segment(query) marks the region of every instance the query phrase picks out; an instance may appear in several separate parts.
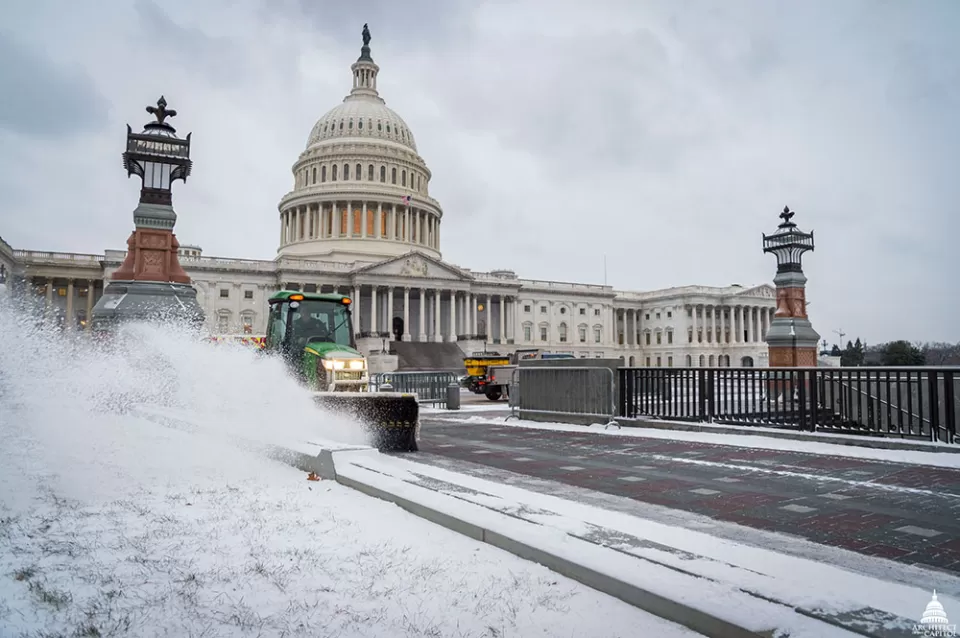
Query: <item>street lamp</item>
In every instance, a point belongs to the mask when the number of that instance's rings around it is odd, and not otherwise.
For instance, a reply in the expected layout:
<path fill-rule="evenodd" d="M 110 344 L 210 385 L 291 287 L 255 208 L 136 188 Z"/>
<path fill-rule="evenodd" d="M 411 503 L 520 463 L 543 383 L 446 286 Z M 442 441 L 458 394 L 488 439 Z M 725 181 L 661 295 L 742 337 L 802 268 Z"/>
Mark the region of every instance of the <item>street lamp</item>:
<path fill-rule="evenodd" d="M 813 232 L 806 233 L 800 230 L 792 220 L 795 213 L 785 206 L 779 216 L 782 220 L 776 232 L 770 235 L 763 234 L 763 253 L 773 253 L 777 260 L 777 273 L 774 279 L 777 289 L 777 308 L 767 334 L 766 340 L 769 350 L 769 366 L 776 367 L 817 366 L 817 348 L 820 336 L 812 327 L 807 315 L 805 293 L 806 278 L 802 269 L 802 255 L 815 249 Z"/>
<path fill-rule="evenodd" d="M 172 205 L 171 184 L 178 179 L 185 181 L 192 169 L 190 157 L 191 133 L 184 139 L 177 137 L 176 130 L 167 120 L 178 114 L 170 108 L 162 95 L 155 106 L 148 106 L 145 110 L 155 118 L 146 124 L 141 133 L 134 133 L 131 127 L 127 126 L 126 151 L 121 155 L 128 176 L 137 175 L 141 180 L 141 190 L 138 204 L 133 212 L 135 228 L 127 240 L 127 253 L 121 265 L 112 275 L 93 311 L 91 319 L 92 331 L 107 332 L 118 323 L 129 320 L 184 320 L 198 328 L 205 318 L 196 298 L 197 292 L 179 262 L 179 243 L 173 231 L 177 217 Z"/>
<path fill-rule="evenodd" d="M 172 206 L 171 183 L 179 179 L 185 182 L 191 171 L 192 165 L 190 158 L 190 140 L 192 133 L 187 134 L 186 139 L 181 139 L 176 136 L 176 129 L 166 120 L 177 115 L 176 110 L 168 109 L 166 100 L 162 95 L 155 106 L 146 106 L 146 111 L 155 116 L 155 120 L 146 124 L 142 133 L 136 135 L 127 124 L 127 148 L 123 155 L 123 164 L 128 173 L 128 177 L 135 174 L 141 178 L 142 183 L 140 203 Z"/>

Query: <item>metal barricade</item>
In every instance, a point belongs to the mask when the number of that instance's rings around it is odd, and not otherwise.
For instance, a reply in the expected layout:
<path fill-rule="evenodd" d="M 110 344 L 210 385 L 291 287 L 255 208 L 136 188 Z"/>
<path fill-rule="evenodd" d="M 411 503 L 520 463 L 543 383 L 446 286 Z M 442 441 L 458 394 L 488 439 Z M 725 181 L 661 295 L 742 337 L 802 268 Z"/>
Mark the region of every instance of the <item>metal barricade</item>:
<path fill-rule="evenodd" d="M 510 418 L 521 419 L 520 412 L 544 415 L 555 415 L 559 417 L 601 417 L 605 422 L 605 429 L 613 426 L 620 428 L 616 420 L 617 410 L 617 395 L 614 370 L 606 367 L 592 366 L 533 366 L 515 368 L 511 374 L 509 392 Z"/>
<path fill-rule="evenodd" d="M 414 372 L 391 372 L 377 373 L 370 376 L 370 390 L 379 391 L 380 387 L 386 384 L 392 386 L 392 392 L 412 393 L 417 395 L 418 403 L 435 404 L 447 404 L 447 386 L 457 383 L 457 375 L 451 372 L 431 371 L 418 371 Z"/>

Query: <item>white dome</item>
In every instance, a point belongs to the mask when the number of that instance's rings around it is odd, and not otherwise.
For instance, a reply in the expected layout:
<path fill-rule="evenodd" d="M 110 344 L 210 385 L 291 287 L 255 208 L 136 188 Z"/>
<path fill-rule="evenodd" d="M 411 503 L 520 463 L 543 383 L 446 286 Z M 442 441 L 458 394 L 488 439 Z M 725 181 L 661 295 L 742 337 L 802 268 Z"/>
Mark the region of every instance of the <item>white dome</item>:
<path fill-rule="evenodd" d="M 416 144 L 412 133 L 407 125 L 399 115 L 385 105 L 381 98 L 365 95 L 350 95 L 344 99 L 343 103 L 335 107 L 322 116 L 313 127 L 307 143 L 308 148 L 319 142 L 332 139 L 342 141 L 346 139 L 374 139 L 391 141 L 405 146 L 416 152 Z"/>

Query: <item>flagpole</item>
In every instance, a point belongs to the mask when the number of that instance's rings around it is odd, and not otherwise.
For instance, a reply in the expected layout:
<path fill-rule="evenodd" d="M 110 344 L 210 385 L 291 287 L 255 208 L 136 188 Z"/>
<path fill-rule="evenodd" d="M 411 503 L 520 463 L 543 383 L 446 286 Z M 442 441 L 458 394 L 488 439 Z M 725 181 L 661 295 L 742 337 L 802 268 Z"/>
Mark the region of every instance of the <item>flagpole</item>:
<path fill-rule="evenodd" d="M 604 284 L 606 287 L 607 283 L 607 265 L 606 256 L 604 253 Z"/>

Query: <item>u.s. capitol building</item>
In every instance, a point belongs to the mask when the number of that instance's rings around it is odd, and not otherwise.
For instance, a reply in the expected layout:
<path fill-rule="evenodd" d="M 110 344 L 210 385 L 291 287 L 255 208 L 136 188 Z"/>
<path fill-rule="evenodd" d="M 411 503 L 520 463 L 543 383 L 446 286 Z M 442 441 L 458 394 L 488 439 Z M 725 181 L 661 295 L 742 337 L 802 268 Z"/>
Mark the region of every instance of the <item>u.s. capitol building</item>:
<path fill-rule="evenodd" d="M 282 287 L 353 295 L 358 346 L 364 352 L 381 352 L 386 341 L 457 343 L 464 352 L 536 347 L 586 357 L 620 357 L 629 366 L 749 366 L 766 364 L 765 333 L 776 307 L 773 285 L 714 287 L 692 285 L 647 292 L 619 291 L 609 286 L 524 279 L 507 270 L 475 272 L 441 259 L 442 206 L 429 193 L 431 175 L 407 123 L 384 103 L 377 90 L 378 67 L 366 42 L 352 67 L 351 93 L 317 121 L 293 166 L 294 186 L 279 202 L 279 250 L 275 260 L 265 261 L 203 256 L 200 247 L 181 245 L 181 264 L 193 280 L 212 334 L 264 334 L 268 295 Z M 27 292 L 38 295 L 41 307 L 70 330 L 83 330 L 105 281 L 124 259 L 124 250 L 108 250 L 98 255 L 15 250 L 0 240 L 0 269 L 24 276 Z"/>

